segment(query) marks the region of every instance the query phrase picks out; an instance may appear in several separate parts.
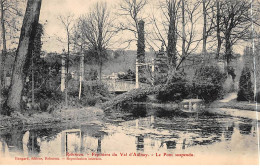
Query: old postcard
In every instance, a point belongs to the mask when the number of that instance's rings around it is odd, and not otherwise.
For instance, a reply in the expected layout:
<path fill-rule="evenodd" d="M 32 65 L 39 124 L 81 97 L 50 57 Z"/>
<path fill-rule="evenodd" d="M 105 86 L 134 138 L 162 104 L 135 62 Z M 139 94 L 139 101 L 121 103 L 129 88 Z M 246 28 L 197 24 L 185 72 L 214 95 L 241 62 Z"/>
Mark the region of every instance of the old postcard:
<path fill-rule="evenodd" d="M 172 165 L 260 165 L 260 159 L 260 110 L 258 105 L 260 98 L 259 68 L 260 56 L 260 2 L 255 0 L 52 0 L 0 0 L 1 13 L 0 66 L 0 165 Z"/>

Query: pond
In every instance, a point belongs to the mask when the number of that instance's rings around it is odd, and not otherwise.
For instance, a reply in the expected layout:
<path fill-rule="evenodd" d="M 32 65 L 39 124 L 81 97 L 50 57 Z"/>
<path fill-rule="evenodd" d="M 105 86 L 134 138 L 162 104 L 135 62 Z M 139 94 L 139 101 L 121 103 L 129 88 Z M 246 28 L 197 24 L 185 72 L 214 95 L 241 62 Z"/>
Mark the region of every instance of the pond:
<path fill-rule="evenodd" d="M 36 127 L 25 127 L 13 128 L 9 130 L 2 130 L 0 133 L 0 150 L 1 158 L 7 157 L 11 158 L 20 157 L 64 157 L 66 153 L 75 154 L 82 154 L 85 156 L 94 157 L 99 154 L 104 155 L 98 157 L 106 157 L 106 155 L 125 153 L 147 154 L 151 156 L 161 153 L 170 155 L 178 153 L 182 153 L 191 154 L 195 156 L 204 155 L 217 155 L 250 156 L 254 157 L 258 155 L 257 130 L 257 123 L 255 120 L 212 114 L 206 112 L 202 113 L 185 113 L 175 110 L 167 110 L 146 105 L 129 105 L 129 106 L 111 110 L 105 112 L 105 118 L 101 121 L 94 121 L 90 123 L 82 121 L 79 123 L 66 123 Z"/>

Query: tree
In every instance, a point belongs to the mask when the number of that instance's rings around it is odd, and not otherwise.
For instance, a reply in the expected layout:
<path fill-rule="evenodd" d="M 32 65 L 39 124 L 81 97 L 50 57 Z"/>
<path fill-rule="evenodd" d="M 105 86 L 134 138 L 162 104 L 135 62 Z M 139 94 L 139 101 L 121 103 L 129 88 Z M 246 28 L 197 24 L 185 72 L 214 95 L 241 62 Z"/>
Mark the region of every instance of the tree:
<path fill-rule="evenodd" d="M 207 54 L 207 41 L 208 37 L 212 31 L 211 31 L 213 28 L 214 22 L 213 24 L 214 13 L 213 8 L 214 4 L 212 0 L 202 0 L 203 16 L 203 44 L 202 51 L 204 58 L 204 60 Z M 212 12 L 211 13 L 210 10 L 211 8 L 212 10 Z M 210 13 L 213 15 L 211 16 L 210 17 Z M 210 20 L 210 22 L 207 21 Z"/>
<path fill-rule="evenodd" d="M 216 0 L 217 13 L 216 20 L 216 26 L 217 38 L 218 44 L 217 42 L 217 47 L 216 58 L 219 59 L 221 47 L 222 42 L 220 32 L 221 32 L 220 27 L 220 4 L 219 0 Z"/>
<path fill-rule="evenodd" d="M 7 54 L 7 42 L 9 38 L 13 44 L 17 39 L 16 34 L 19 30 L 18 27 L 21 25 L 19 24 L 21 16 L 23 16 L 22 11 L 20 8 L 20 6 L 22 6 L 24 2 L 24 0 L 0 0 L 1 21 L 1 22 L 1 26 L 2 46 L 3 44 L 2 53 L 2 59 L 1 66 L 2 74 L 1 78 L 3 79 L 1 83 L 3 86 L 4 88 L 5 86 L 5 80 L 6 74 L 5 65 L 5 61 Z"/>
<path fill-rule="evenodd" d="M 197 49 L 202 38 L 199 39 L 197 38 L 196 25 L 199 19 L 198 15 L 200 14 L 199 7 L 202 1 L 176 0 L 168 0 L 165 2 L 160 2 L 159 6 L 160 8 L 160 13 L 152 14 L 153 30 L 152 37 L 153 41 L 158 41 L 162 43 L 166 48 L 166 53 L 169 59 L 169 66 L 168 77 L 167 81 L 170 82 L 172 76 L 173 78 L 174 73 L 180 69 L 183 62 Z M 182 47 L 176 47 L 180 45 Z"/>
<path fill-rule="evenodd" d="M 177 14 L 179 6 L 180 3 L 176 0 L 171 0 L 167 2 L 168 6 L 169 23 L 168 34 L 168 47 L 166 48 L 167 50 L 169 61 L 170 67 L 175 68 L 176 68 L 177 60 L 177 54 L 176 50 L 177 40 Z"/>
<path fill-rule="evenodd" d="M 188 1 L 182 0 L 181 10 L 181 17 L 182 29 L 181 33 L 178 33 L 179 37 L 180 36 L 182 43 L 182 51 L 180 56 L 180 60 L 176 66 L 176 70 L 178 70 L 183 62 L 184 61 L 189 57 L 189 55 L 195 51 L 199 45 L 199 41 L 200 43 L 201 39 L 196 39 L 196 23 L 198 22 L 199 18 L 198 16 L 199 12 L 198 13 L 199 6 L 201 3 L 201 1 Z"/>
<path fill-rule="evenodd" d="M 95 8 L 91 8 L 90 12 L 87 14 L 80 17 L 77 24 L 77 31 L 82 33 L 77 36 L 82 40 L 80 40 L 83 45 L 89 50 L 97 56 L 97 60 L 99 67 L 99 78 L 101 81 L 102 75 L 102 68 L 103 64 L 106 59 L 107 55 L 106 51 L 111 44 L 111 41 L 116 32 L 114 31 L 113 26 L 113 21 L 110 15 L 110 12 L 108 8 L 106 3 L 96 3 L 94 7 Z"/>
<path fill-rule="evenodd" d="M 17 30 L 17 25 L 18 20 L 16 16 L 22 16 L 21 11 L 18 7 L 22 3 L 19 3 L 23 1 L 17 0 L 0 0 L 0 4 L 1 18 L 0 17 L 1 24 L 1 28 L 2 46 L 3 46 L 2 50 L 2 54 L 0 57 L 0 113 L 1 115 L 3 97 L 2 92 L 2 90 L 5 86 L 6 73 L 5 66 L 5 61 L 7 54 L 7 33 L 9 33 L 9 35 L 13 37 L 9 39 L 15 39 L 14 35 Z M 6 28 L 7 25 L 7 30 Z"/>
<path fill-rule="evenodd" d="M 132 34 L 134 36 L 128 36 L 130 37 L 126 39 L 125 43 L 128 43 L 128 47 L 132 42 L 136 42 L 138 40 L 139 30 L 139 21 L 142 20 L 144 21 L 143 15 L 144 7 L 147 5 L 148 1 L 146 0 L 121 0 L 120 4 L 119 5 L 118 15 L 121 16 L 123 16 L 125 18 L 123 22 L 122 20 L 117 27 L 118 31 L 126 31 Z"/>
<path fill-rule="evenodd" d="M 219 98 L 222 98 L 223 94 L 223 84 L 226 79 L 226 75 L 220 71 L 218 67 L 213 65 L 205 65 L 207 66 L 202 66 L 197 69 L 196 68 L 195 74 L 193 78 L 193 87 L 194 85 L 193 91 L 199 98 L 204 99 L 206 103 L 209 103 Z"/>
<path fill-rule="evenodd" d="M 38 78 L 42 78 L 43 80 L 44 76 L 40 74 L 43 73 L 47 70 L 44 70 L 42 63 L 40 56 L 41 56 L 42 42 L 43 29 L 43 25 L 39 23 L 37 26 L 35 35 L 33 41 L 30 45 L 29 53 L 29 57 L 27 57 L 27 59 L 25 63 L 27 78 L 29 78 L 29 81 L 25 84 L 23 94 L 25 95 L 26 93 L 28 97 L 30 97 L 31 96 L 32 100 L 32 105 L 34 105 L 35 101 L 35 86 L 37 86 L 37 84 L 36 82 L 42 80 Z M 30 92 L 29 90 L 31 90 L 31 93 Z M 30 95 L 29 95 L 27 94 L 32 94 Z"/>
<path fill-rule="evenodd" d="M 67 38 L 67 47 L 66 64 L 66 79 L 65 86 L 66 84 L 65 89 L 65 106 L 68 107 L 68 82 L 69 66 L 70 50 L 71 37 L 71 33 L 73 26 L 72 28 L 73 22 L 73 18 L 74 16 L 70 13 L 68 14 L 63 16 L 59 16 L 59 18 L 58 18 L 61 22 L 65 29 Z"/>
<path fill-rule="evenodd" d="M 19 44 L 17 50 L 15 61 L 12 74 L 11 83 L 11 84 L 7 101 L 7 106 L 13 110 L 21 111 L 21 107 L 20 105 L 21 103 L 22 91 L 24 86 L 24 82 L 26 75 L 26 71 L 25 62 L 27 58 L 29 55 L 29 49 L 30 43 L 32 43 L 35 36 L 39 19 L 41 6 L 41 0 L 28 0 L 25 14 L 19 40 Z"/>
<path fill-rule="evenodd" d="M 226 60 L 227 66 L 228 67 L 230 66 L 231 58 L 232 58 L 233 46 L 236 42 L 244 38 L 248 33 L 249 29 L 251 25 L 250 22 L 250 18 L 249 14 L 250 4 L 248 1 L 244 0 L 227 0 L 223 2 L 221 2 L 220 9 L 220 30 L 221 30 L 223 34 L 223 38 L 225 42 L 225 54 L 224 56 Z"/>
<path fill-rule="evenodd" d="M 142 20 L 140 20 L 138 24 L 139 29 L 138 33 L 137 48 L 137 59 L 139 63 L 144 63 L 145 61 L 145 37 L 144 33 L 145 35 L 144 28 L 144 21 Z"/>
<path fill-rule="evenodd" d="M 249 66 L 244 66 L 244 68 L 243 68 L 239 82 L 239 90 L 237 96 L 237 100 L 240 101 L 253 101 L 254 99 L 254 94 L 252 84 L 251 77 L 251 73 L 249 68 L 247 67 Z"/>
<path fill-rule="evenodd" d="M 169 66 L 171 72 L 175 70 L 177 62 L 178 55 L 177 46 L 178 35 L 177 31 L 178 27 L 179 19 L 178 13 L 180 8 L 181 0 L 167 0 L 165 1 L 159 1 L 159 5 L 160 17 L 162 18 L 158 18 L 157 14 L 154 14 L 155 12 L 152 13 L 151 23 L 152 21 L 153 25 L 154 32 L 150 34 L 152 34 L 152 40 L 150 41 L 160 41 L 162 44 L 161 48 L 162 47 L 166 47 L 166 51 L 168 58 L 168 68 Z"/>

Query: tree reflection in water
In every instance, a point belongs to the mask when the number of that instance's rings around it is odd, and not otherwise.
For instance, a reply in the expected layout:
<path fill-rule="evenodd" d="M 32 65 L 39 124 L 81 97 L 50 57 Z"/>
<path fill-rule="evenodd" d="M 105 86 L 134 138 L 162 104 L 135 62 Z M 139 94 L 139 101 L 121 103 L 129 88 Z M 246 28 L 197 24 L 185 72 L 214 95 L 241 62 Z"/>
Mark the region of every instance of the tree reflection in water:
<path fill-rule="evenodd" d="M 67 146 L 67 152 L 93 153 L 91 152 L 104 153 L 113 152 L 113 149 L 119 150 L 123 152 L 150 152 L 161 151 L 165 152 L 180 151 L 189 151 L 206 145 L 204 149 L 219 143 L 232 148 L 231 144 L 238 140 L 245 141 L 245 145 L 249 141 L 254 143 L 256 138 L 256 125 L 253 121 L 245 119 L 206 113 L 202 113 L 197 115 L 190 114 L 186 114 L 173 110 L 163 110 L 160 108 L 145 106 L 132 106 L 135 108 L 130 108 L 120 111 L 106 113 L 106 120 L 101 122 L 84 122 L 75 124 L 59 125 L 51 125 L 44 128 L 34 128 L 21 131 L 14 128 L 1 133 L 0 137 L 2 144 L 0 149 L 2 153 L 9 153 L 16 156 L 25 155 L 28 147 L 28 156 L 41 156 L 45 153 L 64 156 L 61 151 L 65 154 L 66 152 L 65 146 Z M 68 134 L 67 138 L 61 138 L 63 132 L 70 130 L 77 130 L 77 133 Z M 252 152 L 254 144 L 247 150 Z M 117 122 L 112 122 L 116 120 L 120 118 Z M 60 149 L 63 145 L 64 150 Z M 60 140 L 64 139 L 64 143 Z M 234 147 L 231 151 L 235 149 Z"/>
<path fill-rule="evenodd" d="M 142 135 L 138 135 L 140 136 L 136 136 L 136 150 L 138 151 L 142 151 L 143 153 L 144 149 L 144 136 Z"/>
<path fill-rule="evenodd" d="M 29 137 L 27 145 L 28 149 L 28 155 L 31 156 L 37 156 L 40 152 L 40 145 L 38 144 L 37 137 L 37 132 L 35 131 L 29 131 Z"/>
<path fill-rule="evenodd" d="M 26 131 L 22 131 L 16 130 L 15 129 L 11 131 L 11 132 L 4 135 L 1 135 L 1 139 L 3 139 L 3 140 L 6 144 L 8 148 L 8 151 L 12 153 L 15 153 L 19 155 L 23 155 L 24 151 L 23 144 L 23 139 L 25 132 Z M 5 148 L 4 150 L 1 152 L 5 152 Z M 4 144 L 1 146 L 5 146 Z"/>

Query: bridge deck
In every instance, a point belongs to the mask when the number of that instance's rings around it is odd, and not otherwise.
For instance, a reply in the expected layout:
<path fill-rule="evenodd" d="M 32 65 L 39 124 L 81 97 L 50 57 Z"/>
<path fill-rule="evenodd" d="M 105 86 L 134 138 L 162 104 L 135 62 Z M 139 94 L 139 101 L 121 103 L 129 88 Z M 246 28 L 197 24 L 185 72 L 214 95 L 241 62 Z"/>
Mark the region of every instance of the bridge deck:
<path fill-rule="evenodd" d="M 111 92 L 126 92 L 132 90 L 136 88 L 136 84 L 135 81 L 130 81 L 116 80 L 112 79 L 110 80 L 103 80 L 104 83 L 108 86 L 108 90 Z M 147 86 L 145 85 L 149 86 L 146 84 L 140 84 L 140 87 Z"/>

